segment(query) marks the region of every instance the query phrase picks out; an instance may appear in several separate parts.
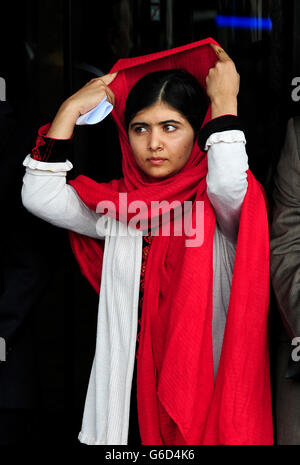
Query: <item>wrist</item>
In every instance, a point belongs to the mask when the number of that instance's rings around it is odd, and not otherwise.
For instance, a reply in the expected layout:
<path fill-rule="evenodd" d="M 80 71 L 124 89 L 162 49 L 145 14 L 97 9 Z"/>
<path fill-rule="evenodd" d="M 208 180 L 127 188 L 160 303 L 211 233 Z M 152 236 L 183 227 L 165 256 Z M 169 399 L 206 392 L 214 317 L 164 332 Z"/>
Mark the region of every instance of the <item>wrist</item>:
<path fill-rule="evenodd" d="M 237 100 L 236 96 L 231 98 L 215 98 L 215 99 L 211 101 L 211 118 L 214 118 L 228 114 L 229 114 L 237 116 L 238 112 L 237 106 Z"/>
<path fill-rule="evenodd" d="M 73 135 L 74 129 L 79 113 L 76 109 L 71 102 L 65 101 L 61 106 L 58 111 L 54 119 L 46 136 L 55 139 L 70 139 Z"/>
<path fill-rule="evenodd" d="M 68 99 L 64 101 L 59 109 L 59 112 L 63 113 L 64 115 L 65 116 L 72 120 L 76 122 L 77 119 L 81 114 L 80 110 L 76 104 L 77 103 L 73 101 L 71 97 L 68 98 Z"/>

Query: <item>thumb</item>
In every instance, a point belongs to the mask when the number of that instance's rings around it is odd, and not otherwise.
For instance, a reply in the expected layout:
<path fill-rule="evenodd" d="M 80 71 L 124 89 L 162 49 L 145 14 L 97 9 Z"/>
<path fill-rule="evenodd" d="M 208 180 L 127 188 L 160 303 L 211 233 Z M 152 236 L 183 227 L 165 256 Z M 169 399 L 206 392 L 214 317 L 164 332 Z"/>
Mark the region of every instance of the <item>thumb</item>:
<path fill-rule="evenodd" d="M 102 76 L 101 77 L 100 79 L 107 85 L 109 85 L 115 78 L 117 76 L 117 72 L 113 73 Z"/>
<path fill-rule="evenodd" d="M 225 51 L 225 50 L 221 48 L 221 47 L 211 43 L 208 45 L 210 45 L 216 54 L 218 58 L 220 61 L 224 61 L 231 60 L 231 58 L 229 56 Z"/>

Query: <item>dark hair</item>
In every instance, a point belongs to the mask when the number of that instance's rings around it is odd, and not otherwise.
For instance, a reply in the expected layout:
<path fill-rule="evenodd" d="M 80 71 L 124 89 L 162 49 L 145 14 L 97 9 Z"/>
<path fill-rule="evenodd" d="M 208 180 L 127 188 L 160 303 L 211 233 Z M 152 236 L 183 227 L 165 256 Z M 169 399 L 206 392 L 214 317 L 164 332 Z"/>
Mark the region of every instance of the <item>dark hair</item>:
<path fill-rule="evenodd" d="M 125 125 L 128 132 L 130 122 L 138 112 L 160 100 L 175 108 L 179 112 L 188 120 L 194 131 L 196 137 L 206 114 L 208 106 L 208 97 L 195 77 L 187 71 L 179 69 L 171 69 L 148 73 L 139 80 L 135 84 L 127 96 L 125 111 Z"/>

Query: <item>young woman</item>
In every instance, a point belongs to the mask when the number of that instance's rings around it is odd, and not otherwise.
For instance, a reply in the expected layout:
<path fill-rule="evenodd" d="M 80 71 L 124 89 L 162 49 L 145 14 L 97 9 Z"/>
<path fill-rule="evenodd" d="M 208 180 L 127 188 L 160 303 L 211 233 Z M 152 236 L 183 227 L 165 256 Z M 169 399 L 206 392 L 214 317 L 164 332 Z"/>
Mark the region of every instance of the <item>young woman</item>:
<path fill-rule="evenodd" d="M 239 76 L 231 59 L 211 38 L 196 43 L 148 56 L 119 61 L 109 75 L 93 80 L 63 103 L 52 124 L 41 128 L 35 149 L 25 160 L 26 171 L 22 193 L 23 205 L 34 214 L 58 226 L 68 229 L 72 248 L 83 273 L 100 295 L 99 304 L 96 351 L 87 393 L 80 442 L 91 444 L 272 444 L 272 427 L 267 330 L 269 275 L 268 270 L 268 224 L 263 190 L 248 168 L 244 134 L 237 117 L 237 96 L 239 88 Z M 82 175 L 66 184 L 65 174 L 73 167 L 66 157 L 76 121 L 106 98 L 114 107 L 113 116 L 118 128 L 123 158 L 123 178 L 106 183 L 98 183 Z M 183 224 L 189 216 L 196 241 L 189 240 L 191 229 L 183 229 L 179 235 L 172 230 L 166 235 L 159 229 L 166 224 L 177 225 L 180 209 L 174 209 L 174 200 L 180 208 L 190 201 L 190 213 L 182 216 Z M 152 205 L 161 201 L 163 213 Z M 99 150 L 98 157 L 112 156 Z M 139 222 L 133 222 L 139 210 Z"/>

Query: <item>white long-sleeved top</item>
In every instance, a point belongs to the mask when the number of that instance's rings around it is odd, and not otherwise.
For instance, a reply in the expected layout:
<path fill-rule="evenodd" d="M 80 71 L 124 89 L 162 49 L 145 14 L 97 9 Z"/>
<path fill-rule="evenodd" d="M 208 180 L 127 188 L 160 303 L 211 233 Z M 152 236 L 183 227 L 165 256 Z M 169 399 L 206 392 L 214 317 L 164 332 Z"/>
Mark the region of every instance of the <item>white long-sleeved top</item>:
<path fill-rule="evenodd" d="M 107 216 L 103 216 L 88 208 L 82 201 L 73 187 L 66 183 L 66 172 L 72 168 L 71 162 L 50 163 L 34 160 L 28 154 L 23 163 L 26 168 L 22 190 L 22 200 L 25 207 L 35 215 L 59 227 L 65 228 L 91 237 L 105 239 L 101 287 L 99 299 L 96 351 L 90 378 L 79 440 L 86 444 L 109 445 L 127 445 L 131 388 L 134 364 L 137 328 L 139 286 L 142 257 L 142 235 L 133 237 L 129 234 L 111 235 L 115 220 Z M 247 178 L 248 160 L 245 148 L 245 137 L 243 131 L 232 130 L 211 134 L 206 143 L 208 162 L 207 193 L 216 215 L 216 225 L 213 243 L 213 320 L 212 324 L 214 373 L 216 378 L 220 358 L 230 292 L 240 214 L 243 201 L 247 188 Z M 124 233 L 128 229 L 124 223 L 118 223 L 119 231 Z"/>

